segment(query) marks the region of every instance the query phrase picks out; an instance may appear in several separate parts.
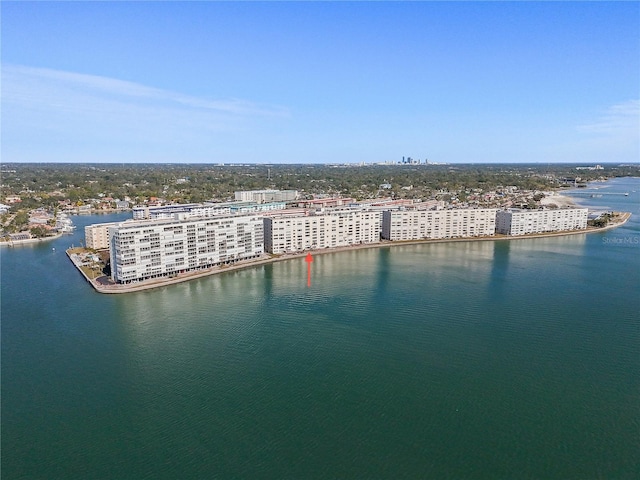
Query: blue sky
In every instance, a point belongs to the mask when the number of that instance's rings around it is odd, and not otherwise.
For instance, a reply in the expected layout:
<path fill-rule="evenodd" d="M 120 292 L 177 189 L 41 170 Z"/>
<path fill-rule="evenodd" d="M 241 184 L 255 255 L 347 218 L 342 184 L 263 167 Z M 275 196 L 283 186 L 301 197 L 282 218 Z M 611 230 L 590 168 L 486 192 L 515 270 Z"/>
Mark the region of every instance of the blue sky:
<path fill-rule="evenodd" d="M 263 2 L 2 2 L 2 162 L 340 163 L 396 161 L 405 156 L 447 163 L 550 162 L 639 162 L 640 156 L 640 6 L 639 2 Z"/>

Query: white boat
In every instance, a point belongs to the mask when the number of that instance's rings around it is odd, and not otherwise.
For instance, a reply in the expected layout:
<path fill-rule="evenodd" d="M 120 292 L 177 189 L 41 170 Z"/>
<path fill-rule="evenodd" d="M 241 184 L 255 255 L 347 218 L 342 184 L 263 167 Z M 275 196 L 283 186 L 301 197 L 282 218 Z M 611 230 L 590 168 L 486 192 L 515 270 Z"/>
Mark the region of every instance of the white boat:
<path fill-rule="evenodd" d="M 72 233 L 75 229 L 76 227 L 73 225 L 63 225 L 65 226 L 58 227 L 58 230 L 63 233 Z"/>
<path fill-rule="evenodd" d="M 73 224 L 72 220 L 64 213 L 60 213 L 56 220 L 56 227 L 60 233 L 72 233 L 76 228 Z"/>

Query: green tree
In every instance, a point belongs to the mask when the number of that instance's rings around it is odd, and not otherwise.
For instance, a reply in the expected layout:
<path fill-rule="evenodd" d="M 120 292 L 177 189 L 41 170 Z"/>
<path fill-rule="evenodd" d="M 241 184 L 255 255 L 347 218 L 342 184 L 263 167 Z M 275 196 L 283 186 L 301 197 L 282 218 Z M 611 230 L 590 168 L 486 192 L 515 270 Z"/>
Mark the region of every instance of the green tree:
<path fill-rule="evenodd" d="M 41 226 L 38 226 L 30 228 L 30 232 L 33 237 L 37 238 L 41 238 L 45 237 L 49 234 L 48 233 L 47 229 Z"/>
<path fill-rule="evenodd" d="M 17 229 L 15 230 L 19 230 L 27 226 L 29 222 L 29 215 L 27 211 L 25 210 L 20 210 L 15 216 L 12 221 L 11 224 Z"/>

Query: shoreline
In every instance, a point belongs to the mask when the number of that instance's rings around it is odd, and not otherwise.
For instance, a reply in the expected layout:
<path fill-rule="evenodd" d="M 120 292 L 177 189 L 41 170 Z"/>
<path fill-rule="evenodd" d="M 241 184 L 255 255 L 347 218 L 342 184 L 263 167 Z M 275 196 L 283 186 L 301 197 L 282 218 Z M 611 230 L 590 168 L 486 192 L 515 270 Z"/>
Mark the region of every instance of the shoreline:
<path fill-rule="evenodd" d="M 20 240 L 14 240 L 4 241 L 0 242 L 0 246 L 4 246 L 13 247 L 24 245 L 33 244 L 54 240 L 60 238 L 65 234 L 59 233 L 55 235 L 39 238 L 35 238 Z"/>
<path fill-rule="evenodd" d="M 376 243 L 358 245 L 319 250 L 310 250 L 288 254 L 274 255 L 266 253 L 261 258 L 249 260 L 226 266 L 214 266 L 206 270 L 182 273 L 170 278 L 160 278 L 126 285 L 120 284 L 103 285 L 97 280 L 105 278 L 104 274 L 91 280 L 82 269 L 77 258 L 73 258 L 75 254 L 68 249 L 66 253 L 69 258 L 88 283 L 99 293 L 106 294 L 123 294 L 154 289 L 214 275 L 242 270 L 250 268 L 305 257 L 309 252 L 314 256 L 331 254 L 357 250 L 437 243 L 448 243 L 486 241 L 507 241 L 584 234 L 606 231 L 620 226 L 626 223 L 632 215 L 628 212 L 614 212 L 621 217 L 619 221 L 602 227 L 588 227 L 583 230 L 577 230 L 557 232 L 540 233 L 516 236 L 511 236 L 499 234 L 493 236 L 464 238 L 424 239 L 401 241 L 383 241 Z"/>

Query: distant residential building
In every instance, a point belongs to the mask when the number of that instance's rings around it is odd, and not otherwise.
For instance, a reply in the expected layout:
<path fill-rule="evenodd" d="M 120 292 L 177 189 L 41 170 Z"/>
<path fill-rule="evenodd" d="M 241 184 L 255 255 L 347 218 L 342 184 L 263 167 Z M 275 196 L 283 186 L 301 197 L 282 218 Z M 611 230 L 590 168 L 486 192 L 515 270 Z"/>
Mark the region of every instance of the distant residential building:
<path fill-rule="evenodd" d="M 112 278 L 118 283 L 127 283 L 161 277 L 171 276 L 180 272 L 191 271 L 261 256 L 264 252 L 263 221 L 259 215 L 249 215 L 221 216 L 181 220 L 165 219 L 123 222 L 109 227 L 110 251 Z"/>
<path fill-rule="evenodd" d="M 168 218 L 172 218 L 173 213 L 180 213 L 187 212 L 192 208 L 199 207 L 201 204 L 176 204 L 172 205 L 142 205 L 134 206 L 132 210 L 132 215 L 134 220 Z"/>
<path fill-rule="evenodd" d="M 32 225 L 46 225 L 53 217 L 51 216 L 37 215 L 33 215 L 29 217 L 29 224 Z"/>
<path fill-rule="evenodd" d="M 288 202 L 296 200 L 298 196 L 298 192 L 295 190 L 280 190 L 268 189 L 266 190 L 236 191 L 235 194 L 235 200 L 239 201 L 260 203 L 275 202 Z"/>
<path fill-rule="evenodd" d="M 123 210 L 127 209 L 131 206 L 130 205 L 129 201 L 123 200 L 116 200 L 115 203 L 116 209 Z"/>
<path fill-rule="evenodd" d="M 597 164 L 597 165 L 590 167 L 576 167 L 576 170 L 602 170 L 604 169 L 601 165 Z"/>
<path fill-rule="evenodd" d="M 5 197 L 5 199 L 6 203 L 10 204 L 19 203 L 22 201 L 20 196 L 16 195 L 9 195 Z"/>
<path fill-rule="evenodd" d="M 305 208 L 314 208 L 319 209 L 328 208 L 332 208 L 344 206 L 348 206 L 355 203 L 355 199 L 348 197 L 330 197 L 326 198 L 318 198 L 311 200 L 305 200 L 298 202 L 298 207 Z"/>
<path fill-rule="evenodd" d="M 286 208 L 286 202 L 270 202 L 266 203 L 244 202 L 230 202 L 229 204 L 230 212 L 234 214 L 239 214 L 257 212 L 266 212 L 282 210 Z"/>
<path fill-rule="evenodd" d="M 382 215 L 382 238 L 393 241 L 406 240 L 452 238 L 490 236 L 495 234 L 496 209 L 462 209 L 440 210 L 422 210 L 413 209 L 405 210 L 384 211 Z"/>
<path fill-rule="evenodd" d="M 264 218 L 265 251 L 276 254 L 303 251 L 307 249 L 314 249 L 333 248 L 352 245 L 375 243 L 380 242 L 380 226 L 381 216 L 380 212 L 364 210 L 341 210 L 316 215 L 304 214 L 272 216 Z"/>
<path fill-rule="evenodd" d="M 29 223 L 36 225 L 45 225 L 54 218 L 52 214 L 48 212 L 43 208 L 37 208 L 39 209 L 32 210 L 29 215 Z"/>
<path fill-rule="evenodd" d="M 137 206 L 133 208 L 133 218 L 137 220 L 148 219 L 182 219 L 204 217 L 208 217 L 233 214 L 244 214 L 254 212 L 263 212 L 275 210 L 281 210 L 286 208 L 286 202 L 270 202 L 266 203 L 246 202 L 235 202 L 213 203 L 206 202 L 201 204 L 177 204 L 157 206 Z"/>
<path fill-rule="evenodd" d="M 133 219 L 168 219 L 180 217 L 187 218 L 204 217 L 218 215 L 228 215 L 230 212 L 230 207 L 228 203 L 223 203 L 219 204 L 213 203 L 206 203 L 202 204 L 196 203 L 191 204 L 177 204 L 154 206 L 137 206 L 133 207 Z"/>
<path fill-rule="evenodd" d="M 497 212 L 496 221 L 496 232 L 501 234 L 510 235 L 521 235 L 537 233 L 586 229 L 588 216 L 588 208 L 564 208 L 562 209 L 552 209 L 530 210 L 515 209 L 503 210 Z"/>
<path fill-rule="evenodd" d="M 365 206 L 370 208 L 379 210 L 384 209 L 384 210 L 389 209 L 398 209 L 404 207 L 410 207 L 414 205 L 414 200 L 410 199 L 403 199 L 381 198 L 376 199 L 368 200 L 358 202 L 358 206 Z"/>
<path fill-rule="evenodd" d="M 9 239 L 12 241 L 27 240 L 32 238 L 32 235 L 28 232 L 21 232 L 17 233 L 9 234 Z"/>

